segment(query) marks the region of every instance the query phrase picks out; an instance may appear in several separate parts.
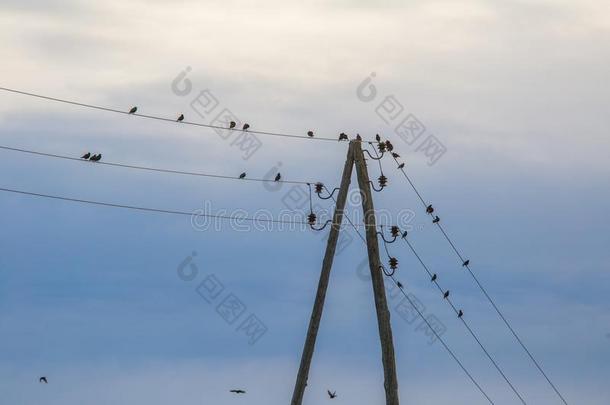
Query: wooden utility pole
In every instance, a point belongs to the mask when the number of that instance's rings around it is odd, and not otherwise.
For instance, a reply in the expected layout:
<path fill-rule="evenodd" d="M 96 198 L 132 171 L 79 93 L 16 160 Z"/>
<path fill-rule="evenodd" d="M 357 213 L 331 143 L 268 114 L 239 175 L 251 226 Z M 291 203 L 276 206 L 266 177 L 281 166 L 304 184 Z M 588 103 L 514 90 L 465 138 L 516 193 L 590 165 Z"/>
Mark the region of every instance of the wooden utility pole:
<path fill-rule="evenodd" d="M 311 361 L 313 354 L 322 313 L 331 270 L 342 221 L 354 164 L 354 155 L 355 145 L 352 141 L 349 146 L 333 218 L 324 258 L 316 296 L 311 316 L 306 339 L 292 399 L 291 405 L 301 405 L 308 377 Z"/>
<path fill-rule="evenodd" d="M 348 151 L 331 227 L 316 296 L 292 399 L 291 405 L 302 405 L 303 396 L 307 383 L 308 376 L 322 313 L 332 265 L 340 230 L 354 163 L 355 162 L 360 192 L 362 197 L 368 254 L 382 351 L 382 361 L 384 372 L 384 385 L 386 396 L 386 405 L 398 405 L 399 401 L 392 333 L 379 254 L 376 223 L 372 198 L 371 187 L 360 141 L 351 141 Z"/>
<path fill-rule="evenodd" d="M 377 229 L 369 175 L 360 143 L 358 143 L 354 156 L 360 192 L 362 199 L 368 256 L 374 295 L 382 353 L 382 360 L 384 372 L 384 385 L 386 396 L 386 405 L 398 405 L 399 403 L 393 339 L 390 320 L 390 313 L 387 305 L 382 268 L 379 256 Z"/>

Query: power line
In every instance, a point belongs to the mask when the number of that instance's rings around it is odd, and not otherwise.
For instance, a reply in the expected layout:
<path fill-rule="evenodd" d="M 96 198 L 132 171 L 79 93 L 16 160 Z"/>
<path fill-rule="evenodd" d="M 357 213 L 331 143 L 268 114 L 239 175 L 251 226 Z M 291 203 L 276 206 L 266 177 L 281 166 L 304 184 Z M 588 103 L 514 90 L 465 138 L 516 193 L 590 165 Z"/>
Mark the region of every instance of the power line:
<path fill-rule="evenodd" d="M 496 369 L 507 383 L 511 389 L 524 405 L 526 405 L 526 402 L 503 371 L 495 360 L 463 317 L 459 315 L 459 312 L 448 295 L 445 299 L 458 317 L 481 348 L 485 354 L 492 363 Z M 433 281 L 432 281 L 441 293 L 445 293 L 445 290 L 440 285 L 436 277 L 433 280 L 433 275 L 426 264 L 423 261 L 420 256 L 409 241 L 405 238 L 402 238 L 407 244 L 423 268 Z"/>
<path fill-rule="evenodd" d="M 0 188 L 0 191 L 4 192 L 57 200 L 101 206 L 149 212 L 161 213 L 193 217 L 202 217 L 226 220 L 268 223 L 298 225 L 308 225 L 307 221 L 297 221 L 250 217 L 241 216 L 219 215 L 184 211 L 153 208 L 129 205 L 96 201 L 39 193 L 25 191 L 5 188 Z"/>
<path fill-rule="evenodd" d="M 551 387 L 564 404 L 569 405 L 565 399 L 543 369 L 539 362 L 535 359 L 533 355 L 511 325 L 490 295 L 488 293 L 478 278 L 471 269 L 469 265 L 446 232 L 443 228 L 438 220 L 436 224 L 449 244 L 460 260 L 463 267 L 465 267 L 478 287 L 490 303 L 516 340 Z M 422 203 L 425 208 L 429 206 L 428 205 L 409 176 L 407 174 L 404 167 L 400 167 L 400 170 L 407 181 Z M 393 158 L 397 164 L 399 163 L 396 157 L 394 155 Z"/>
<path fill-rule="evenodd" d="M 161 213 L 193 217 L 202 217 L 236 221 L 243 221 L 255 223 L 266 223 L 296 225 L 306 225 L 309 229 L 313 226 L 323 226 L 320 230 L 328 225 L 335 226 L 341 226 L 338 224 L 333 224 L 329 219 L 325 224 L 315 223 L 311 224 L 307 221 L 299 221 L 240 216 L 220 215 L 201 213 L 197 211 L 192 212 L 176 210 L 163 209 L 112 203 L 61 196 L 26 191 L 6 188 L 0 188 L 0 191 L 10 193 L 57 200 L 101 206 L 148 212 Z M 366 224 L 360 224 L 359 227 L 366 227 Z"/>
<path fill-rule="evenodd" d="M 5 87 L 0 87 L 1 92 L 2 91 L 18 94 L 50 101 L 98 110 L 126 115 L 131 115 L 143 118 L 174 123 L 178 123 L 175 118 L 169 118 L 153 115 L 142 114 L 137 112 L 131 114 L 127 111 L 120 110 L 120 109 L 85 103 L 66 99 L 48 96 Z M 305 135 L 277 132 L 250 130 L 245 130 L 237 128 L 230 128 L 214 125 L 182 120 L 179 124 L 184 124 L 189 125 L 214 129 L 242 132 L 259 135 L 282 137 L 297 139 L 306 139 L 322 141 L 338 141 L 338 137 L 333 138 L 323 137 L 312 137 Z"/>
<path fill-rule="evenodd" d="M 404 291 L 402 288 L 398 287 L 398 282 L 392 274 L 390 277 L 397 286 L 400 291 L 414 309 L 441 343 L 446 350 L 471 381 L 487 400 L 490 404 L 494 405 L 494 403 L 487 393 L 483 389 L 477 381 L 458 358 L 450 347 L 446 343 L 425 317 L 409 296 Z M 366 241 L 356 226 L 347 215 L 345 217 L 363 242 L 366 244 Z M 336 203 L 334 196 L 330 195 Z M 326 191 L 330 194 L 329 190 Z"/>
<path fill-rule="evenodd" d="M 250 178 L 246 177 L 241 179 L 235 176 L 220 175 L 214 174 L 176 170 L 126 164 L 108 162 L 100 161 L 91 163 L 86 160 L 69 156 L 42 152 L 19 148 L 17 148 L 0 145 L 0 149 L 35 155 L 88 163 L 92 164 L 101 165 L 148 171 L 203 177 L 244 181 L 267 182 L 277 182 L 273 179 Z M 311 183 L 310 182 L 300 181 L 278 180 L 277 183 L 296 184 L 306 185 Z"/>

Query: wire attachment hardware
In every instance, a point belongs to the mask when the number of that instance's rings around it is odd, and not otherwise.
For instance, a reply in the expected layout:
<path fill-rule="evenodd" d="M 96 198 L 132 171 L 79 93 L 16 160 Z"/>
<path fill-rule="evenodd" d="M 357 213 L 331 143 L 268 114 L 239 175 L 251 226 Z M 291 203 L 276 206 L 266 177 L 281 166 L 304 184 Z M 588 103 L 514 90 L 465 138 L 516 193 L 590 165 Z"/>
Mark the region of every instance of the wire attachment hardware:
<path fill-rule="evenodd" d="M 325 229 L 328 224 L 332 222 L 331 218 L 324 223 L 324 225 L 319 228 L 316 228 L 312 225 L 314 224 L 309 223 L 311 229 L 317 231 L 321 231 Z M 312 215 L 311 213 L 310 216 Z M 313 215 L 315 215 L 314 213 Z"/>
<path fill-rule="evenodd" d="M 327 200 L 333 198 L 334 193 L 338 191 L 340 189 L 338 188 L 334 188 L 331 193 L 322 183 L 316 183 L 315 188 L 316 186 L 316 192 L 319 198 L 323 200 Z M 319 193 L 318 190 L 318 185 L 319 185 L 327 191 L 328 195 L 327 197 L 323 197 L 321 194 L 321 190 Z"/>

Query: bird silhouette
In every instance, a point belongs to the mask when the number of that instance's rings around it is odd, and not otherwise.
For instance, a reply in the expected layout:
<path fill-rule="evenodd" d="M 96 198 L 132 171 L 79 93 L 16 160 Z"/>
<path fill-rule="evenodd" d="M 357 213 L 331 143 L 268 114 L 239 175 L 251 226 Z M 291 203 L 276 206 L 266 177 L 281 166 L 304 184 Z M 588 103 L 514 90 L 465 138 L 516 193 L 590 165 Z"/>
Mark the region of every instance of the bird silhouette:
<path fill-rule="evenodd" d="M 404 239 L 407 237 L 408 233 L 408 231 L 404 231 L 406 232 L 403 232 L 402 237 Z"/>
<path fill-rule="evenodd" d="M 246 177 L 246 173 L 244 172 L 239 175 L 239 179 L 244 179 Z"/>
<path fill-rule="evenodd" d="M 392 152 L 392 157 L 395 158 L 399 158 L 400 156 L 400 155 L 394 152 Z"/>
<path fill-rule="evenodd" d="M 434 223 L 438 223 L 440 220 L 441 219 L 437 216 L 436 215 L 432 222 Z"/>
<path fill-rule="evenodd" d="M 81 159 L 83 159 L 88 160 L 91 156 L 91 154 L 92 153 L 89 152 L 85 153 L 82 157 L 81 155 Z"/>
<path fill-rule="evenodd" d="M 39 378 L 39 383 L 49 384 L 48 383 L 47 378 L 44 376 L 43 376 Z"/>
<path fill-rule="evenodd" d="M 432 205 L 428 205 L 426 208 L 426 212 L 429 214 L 433 213 L 434 211 L 434 209 Z"/>
<path fill-rule="evenodd" d="M 344 140 L 348 140 L 348 138 L 347 134 L 346 134 L 342 132 L 343 133 L 340 133 L 339 137 L 339 141 Z"/>
<path fill-rule="evenodd" d="M 234 389 L 230 390 L 231 393 L 238 394 L 245 394 L 246 392 L 245 390 L 239 389 Z"/>
<path fill-rule="evenodd" d="M 445 299 L 448 298 L 448 297 L 450 293 L 450 292 L 448 289 L 444 294 L 443 296 Z"/>
<path fill-rule="evenodd" d="M 248 123 L 245 123 L 243 126 L 242 130 L 245 131 L 247 131 L 250 126 Z"/>
<path fill-rule="evenodd" d="M 464 261 L 462 265 L 464 267 L 468 266 L 470 262 L 470 260 L 468 259 Z"/>
<path fill-rule="evenodd" d="M 463 315 L 464 314 L 462 310 L 460 309 L 458 313 L 458 318 L 461 318 Z"/>
<path fill-rule="evenodd" d="M 398 283 L 396 283 L 398 287 L 398 288 L 402 289 L 403 287 L 402 283 L 398 281 L 396 282 Z"/>
<path fill-rule="evenodd" d="M 133 114 L 136 113 L 137 110 L 137 106 L 135 106 L 131 108 L 129 112 L 129 114 Z"/>
<path fill-rule="evenodd" d="M 311 130 L 307 132 L 307 134 L 310 138 L 314 137 L 314 135 L 313 130 L 312 132 Z"/>
<path fill-rule="evenodd" d="M 404 168 L 405 164 L 406 163 L 401 163 L 400 165 L 399 163 L 398 169 L 400 169 Z"/>
<path fill-rule="evenodd" d="M 432 282 L 436 281 L 437 277 L 437 274 L 433 274 L 431 278 L 431 282 Z"/>
<path fill-rule="evenodd" d="M 381 138 L 379 134 L 376 134 L 375 138 L 377 142 L 380 142 L 381 140 Z"/>
<path fill-rule="evenodd" d="M 358 141 L 362 141 L 362 137 L 358 134 L 356 136 L 356 140 Z"/>
<path fill-rule="evenodd" d="M 177 122 L 180 122 L 184 120 L 184 115 L 182 114 L 177 118 Z"/>
<path fill-rule="evenodd" d="M 275 177 L 274 181 L 277 182 L 281 179 L 281 175 L 279 172 Z"/>
<path fill-rule="evenodd" d="M 92 156 L 89 159 L 90 161 L 97 162 L 101 160 L 102 154 L 96 154 Z"/>
<path fill-rule="evenodd" d="M 385 142 L 387 150 L 391 152 L 393 151 L 393 145 L 389 142 L 391 141 L 387 141 Z"/>
<path fill-rule="evenodd" d="M 328 395 L 330 399 L 333 399 L 337 397 L 336 391 L 332 392 L 329 390 L 327 390 Z"/>

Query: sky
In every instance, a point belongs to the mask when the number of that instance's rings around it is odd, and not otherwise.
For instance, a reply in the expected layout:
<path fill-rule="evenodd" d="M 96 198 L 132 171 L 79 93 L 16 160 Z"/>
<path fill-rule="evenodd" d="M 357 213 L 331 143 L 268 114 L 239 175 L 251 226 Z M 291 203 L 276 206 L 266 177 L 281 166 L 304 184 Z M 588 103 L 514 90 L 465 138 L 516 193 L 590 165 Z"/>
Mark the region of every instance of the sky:
<path fill-rule="evenodd" d="M 606 405 L 610 399 L 610 306 L 609 193 L 610 5 L 602 1 L 309 1 L 109 1 L 4 0 L 0 6 L 0 86 L 128 111 L 134 105 L 140 113 L 210 124 L 225 110 L 256 130 L 335 138 L 341 132 L 371 140 L 377 133 L 393 143 L 407 172 L 497 304 L 569 404 Z M 188 216 L 135 211 L 38 198 L 0 191 L 0 337 L 0 391 L 3 403 L 19 405 L 58 404 L 285 404 L 290 400 L 317 285 L 328 231 L 274 226 L 263 229 L 228 221 L 203 222 Z M 234 176 L 246 171 L 250 178 L 272 178 L 279 170 L 286 181 L 322 182 L 331 189 L 339 185 L 348 143 L 260 136 L 249 149 L 234 136 L 205 128 L 93 110 L 0 91 L 0 146 L 78 157 L 86 151 L 101 153 L 107 162 Z M 305 186 L 228 180 L 143 171 L 47 157 L 0 149 L 0 188 L 145 207 L 215 214 L 303 218 L 310 208 Z M 381 404 L 384 400 L 381 353 L 365 248 L 355 231 L 346 225 L 332 272 L 304 405 L 325 403 L 327 388 L 338 392 L 337 404 Z M 451 295 L 470 325 L 529 404 L 561 403 L 473 282 L 391 159 L 382 159 L 389 186 L 374 197 L 381 221 L 408 229 L 410 242 Z M 486 400 L 437 341 L 433 341 L 398 292 L 387 283 L 401 404 L 486 404 Z M 520 403 L 449 307 L 405 244 L 395 243 L 387 248 L 400 261 L 396 276 L 429 317 L 443 326 L 442 337 L 496 404 Z M 355 176 L 348 201 L 350 218 L 361 223 Z M 332 210 L 334 202 L 313 197 L 320 218 Z M 380 176 L 378 164 L 368 161 L 371 178 Z M 407 134 L 401 124 L 416 122 L 418 131 Z M 234 387 L 248 391 L 244 397 L 228 393 Z M 237 313 L 226 312 L 226 303 L 237 303 Z M 253 321 L 259 333 L 248 336 Z M 43 374 L 50 384 L 37 383 Z"/>

